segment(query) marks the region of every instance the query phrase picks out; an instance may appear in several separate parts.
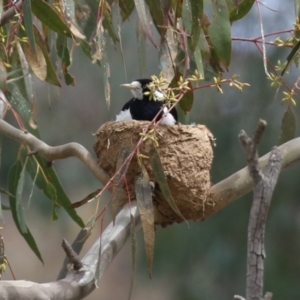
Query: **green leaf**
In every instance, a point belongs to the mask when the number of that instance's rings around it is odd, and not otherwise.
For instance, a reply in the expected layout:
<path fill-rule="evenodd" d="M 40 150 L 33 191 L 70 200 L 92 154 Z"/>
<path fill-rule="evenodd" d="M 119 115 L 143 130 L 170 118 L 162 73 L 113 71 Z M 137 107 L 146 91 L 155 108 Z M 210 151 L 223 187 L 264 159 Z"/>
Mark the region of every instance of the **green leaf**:
<path fill-rule="evenodd" d="M 27 61 L 32 71 L 36 77 L 42 81 L 46 81 L 45 80 L 47 76 L 47 68 L 46 61 L 42 52 L 39 46 L 35 45 L 35 54 L 31 49 L 31 48 L 27 42 L 25 43 L 21 43 L 21 45 Z"/>
<path fill-rule="evenodd" d="M 26 169 L 32 178 L 32 180 L 35 180 L 35 184 L 38 188 L 42 190 L 43 192 L 51 201 L 55 202 L 57 201 L 57 197 L 56 190 L 54 187 L 43 172 L 44 166 L 40 165 L 36 159 L 38 157 L 30 157 L 28 162 L 26 165 Z M 26 160 L 27 156 L 27 152 L 25 148 L 22 148 L 22 149 L 20 157 L 20 161 L 25 165 Z"/>
<path fill-rule="evenodd" d="M 202 32 L 201 26 L 201 22 L 203 10 L 203 0 L 190 0 L 191 4 L 192 23 L 191 42 L 191 51 L 194 52 L 199 40 L 200 34 L 201 30 Z"/>
<path fill-rule="evenodd" d="M 131 215 L 130 214 L 131 222 L 130 230 L 131 234 L 131 240 L 132 258 L 132 271 L 130 284 L 130 288 L 129 293 L 128 300 L 130 300 L 132 295 L 134 282 L 135 276 L 136 263 L 137 245 L 136 235 L 135 224 L 135 220 L 133 216 Z"/>
<path fill-rule="evenodd" d="M 2 168 L 2 151 L 3 143 L 2 145 L 3 141 L 3 136 L 4 135 L 0 134 L 0 171 Z M 2 106 L 0 113 L 0 117 L 4 119 L 5 108 Z M 1 98 L 3 98 L 3 95 L 5 98 L 5 96 L 0 89 L 0 98 L 1 100 L 0 101 L 5 100 Z M 0 190 L 1 192 L 1 187 Z"/>
<path fill-rule="evenodd" d="M 31 5 L 32 11 L 39 20 L 44 24 L 57 33 L 61 36 L 70 37 L 72 37 L 71 32 L 69 28 L 60 17 L 52 8 L 49 4 L 42 0 L 31 0 Z"/>
<path fill-rule="evenodd" d="M 91 52 L 91 47 L 89 43 L 85 40 L 81 40 L 79 41 L 80 43 L 81 49 L 82 49 L 84 54 L 92 61 L 93 61 L 93 58 Z M 99 60 L 97 60 L 96 63 L 97 65 L 101 66 L 101 64 Z"/>
<path fill-rule="evenodd" d="M 29 103 L 34 103 L 34 94 L 35 96 L 33 85 L 33 76 L 26 76 L 31 72 L 30 70 L 28 61 L 25 56 L 25 54 L 22 47 L 21 48 L 21 43 L 17 43 L 17 51 L 19 58 L 21 68 L 23 75 L 22 82 L 23 80 L 26 96 L 26 98 Z M 27 45 L 27 49 L 31 47 Z M 32 54 L 35 55 L 36 57 L 36 54 Z M 21 81 L 19 80 L 18 80 L 19 82 Z"/>
<path fill-rule="evenodd" d="M 25 221 L 23 205 L 22 204 L 22 200 L 24 184 L 25 173 L 26 165 L 26 160 L 25 163 L 22 168 L 21 172 L 20 172 L 17 184 L 16 195 L 16 207 L 15 205 L 16 210 L 16 214 L 18 221 L 19 226 L 20 224 L 20 229 L 23 234 L 27 233 L 27 226 Z"/>
<path fill-rule="evenodd" d="M 177 68 L 174 75 L 174 76 L 170 83 L 169 87 L 172 88 L 177 87 L 177 83 L 182 75 L 182 74 Z"/>
<path fill-rule="evenodd" d="M 152 43 L 155 47 L 157 47 L 154 41 L 152 32 L 151 27 L 151 23 L 149 19 L 148 18 L 146 9 L 145 0 L 135 0 L 135 5 L 138 17 L 142 27 L 147 37 Z"/>
<path fill-rule="evenodd" d="M 57 208 L 61 205 L 69 215 L 81 228 L 85 225 L 82 220 L 77 214 L 75 209 L 71 207 L 72 203 L 71 202 L 64 191 L 59 181 L 54 169 L 42 158 L 37 155 L 30 158 L 26 166 L 26 170 L 30 175 L 33 180 L 36 177 L 35 181 L 36 187 L 40 189 L 44 194 L 47 198 L 53 202 L 52 218 L 54 221 L 57 217 L 55 210 Z M 23 147 L 22 149 L 20 157 L 22 163 L 24 163 L 27 156 L 27 151 Z M 38 174 L 36 174 L 38 169 Z"/>
<path fill-rule="evenodd" d="M 113 26 L 112 17 L 111 13 L 112 15 L 111 9 L 108 3 L 106 2 L 105 1 L 104 10 L 104 18 L 102 24 L 103 26 L 107 31 L 113 42 L 116 43 L 120 40 L 119 39 L 117 35 Z"/>
<path fill-rule="evenodd" d="M 208 29 L 208 31 L 211 43 L 215 51 L 216 52 L 221 63 L 227 68 L 229 67 L 231 56 L 231 29 L 230 25 L 228 8 L 225 0 L 212 0 L 213 7 L 214 11 L 214 17 L 211 24 Z"/>
<path fill-rule="evenodd" d="M 295 138 L 297 125 L 296 116 L 291 106 L 288 106 L 287 109 L 284 114 L 281 125 L 281 136 L 280 134 L 278 145 L 279 145 L 283 144 L 292 139 Z"/>
<path fill-rule="evenodd" d="M 281 76 L 283 76 L 288 67 L 293 59 L 293 58 L 298 51 L 300 47 L 300 41 L 298 41 L 296 45 L 293 48 L 287 58 L 287 62 L 285 67 L 284 68 L 281 73 Z"/>
<path fill-rule="evenodd" d="M 108 108 L 110 107 L 111 95 L 111 88 L 109 80 L 110 76 L 110 70 L 109 61 L 107 55 L 107 51 L 105 48 L 103 59 L 103 77 L 104 93 L 106 101 L 106 103 Z"/>
<path fill-rule="evenodd" d="M 1 191 L 0 194 L 0 220 L 3 221 L 3 211 L 2 204 L 3 206 L 2 201 Z"/>
<path fill-rule="evenodd" d="M 61 59 L 61 67 L 64 75 L 65 81 L 66 84 L 69 85 L 75 86 L 75 77 L 70 74 L 68 70 L 71 64 L 71 62 L 69 50 L 67 44 L 67 39 L 66 37 L 58 36 L 56 42 L 56 47 L 58 55 Z"/>
<path fill-rule="evenodd" d="M 193 92 L 191 83 L 189 82 L 188 86 L 192 89 L 188 91 L 187 91 L 182 98 L 179 103 L 180 107 L 184 113 L 185 114 L 189 113 L 191 110 L 193 106 L 194 98 L 194 94 Z"/>
<path fill-rule="evenodd" d="M 24 0 L 23 4 L 24 22 L 25 29 L 27 37 L 29 41 L 29 45 L 30 45 L 32 51 L 35 53 L 35 41 L 33 29 L 33 22 L 31 8 L 31 1 L 29 0 Z"/>
<path fill-rule="evenodd" d="M 168 184 L 159 155 L 156 148 L 152 148 L 150 152 L 150 161 L 155 178 L 157 182 L 164 197 L 174 212 L 184 220 L 185 220 L 184 216 L 182 214 L 179 210 L 173 197 L 169 188 Z"/>
<path fill-rule="evenodd" d="M 119 207 L 121 202 L 121 198 L 124 194 L 124 191 L 123 186 L 124 180 L 123 180 L 126 175 L 127 170 L 131 160 L 129 159 L 127 160 L 131 152 L 130 150 L 124 147 L 120 150 L 117 160 L 116 167 L 116 171 L 117 173 L 115 177 L 114 176 L 113 184 L 117 186 L 113 188 L 111 197 L 112 213 L 113 221 L 115 221 L 115 218 Z"/>
<path fill-rule="evenodd" d="M 200 78 L 205 78 L 203 62 L 202 55 L 206 55 L 205 54 L 209 55 L 209 47 L 207 42 L 205 38 L 203 30 L 201 28 L 199 39 L 194 52 L 196 67 L 197 65 L 197 70 Z M 208 46 L 207 47 L 207 48 L 204 47 Z M 204 52 L 203 50 L 204 48 Z"/>
<path fill-rule="evenodd" d="M 12 106 L 19 114 L 26 125 L 26 127 L 30 132 L 34 132 L 35 130 L 29 125 L 33 117 L 30 105 L 29 104 L 20 92 L 19 88 L 14 84 L 9 83 L 7 86 L 8 93 L 7 97 L 9 101 Z"/>
<path fill-rule="evenodd" d="M 16 198 L 9 195 L 9 199 L 12 216 L 18 230 L 25 240 L 31 249 L 43 264 L 43 260 L 41 254 L 33 237 L 28 227 L 27 228 L 26 232 L 22 232 L 17 215 L 16 208 Z M 11 168 L 9 172 L 8 179 L 8 183 L 9 193 L 13 195 L 16 195 L 16 190 L 20 174 L 22 170 L 22 166 L 20 162 L 18 160 Z"/>
<path fill-rule="evenodd" d="M 152 269 L 154 250 L 155 233 L 154 220 L 154 216 L 152 198 L 152 191 L 148 175 L 146 170 L 144 166 L 141 166 L 142 174 L 137 177 L 135 184 L 135 190 L 138 208 L 140 213 L 146 251 L 147 265 L 148 273 L 151 279 L 152 273 Z"/>
<path fill-rule="evenodd" d="M 71 202 L 65 193 L 59 181 L 54 169 L 42 158 L 37 155 L 33 158 L 31 158 L 27 165 L 27 170 L 33 180 L 35 177 L 38 163 L 40 169 L 40 173 L 36 180 L 36 186 L 43 191 L 45 195 L 57 205 L 62 206 L 74 221 L 81 227 L 85 224 L 83 222 L 81 219 L 73 208 L 71 208 Z M 38 138 L 40 137 L 39 132 L 36 128 L 32 128 L 29 124 L 32 120 L 32 113 L 28 103 L 20 93 L 16 85 L 8 84 L 8 89 L 10 93 L 10 102 L 14 109 L 16 109 L 26 125 L 29 132 L 30 132 Z M 22 156 L 25 160 L 27 154 L 23 148 Z"/>
<path fill-rule="evenodd" d="M 230 22 L 233 22 L 243 18 L 251 9 L 253 5 L 255 2 L 255 0 L 244 0 L 240 2 L 230 11 Z"/>
<path fill-rule="evenodd" d="M 104 92 L 107 106 L 109 109 L 111 97 L 111 89 L 109 81 L 110 75 L 110 68 L 107 54 L 106 41 L 103 30 L 100 30 L 96 38 L 96 44 L 95 42 L 96 49 L 95 53 L 93 55 L 93 60 L 94 62 L 98 60 L 100 60 L 103 68 L 103 76 Z"/>
<path fill-rule="evenodd" d="M 175 12 L 175 19 L 174 26 L 176 26 L 177 22 L 178 19 L 182 17 L 182 6 L 184 1 L 182 0 L 178 1 L 174 1 L 173 6 L 174 6 L 173 8 Z"/>
<path fill-rule="evenodd" d="M 165 38 L 163 43 L 160 48 L 159 53 L 159 68 L 163 74 L 164 78 L 172 78 L 173 75 L 175 70 L 174 62 L 178 53 L 178 42 L 176 38 L 173 33 L 172 29 L 168 29 L 170 30 L 167 30 Z"/>
<path fill-rule="evenodd" d="M 188 35 L 191 35 L 192 31 L 192 22 L 191 5 L 190 0 L 183 0 L 182 7 L 182 12 L 181 12 L 183 24 Z"/>
<path fill-rule="evenodd" d="M 235 5 L 232 0 L 226 0 L 226 3 L 229 11 L 233 10 L 235 6 Z M 237 1 L 236 3 L 238 3 Z"/>
<path fill-rule="evenodd" d="M 141 76 L 145 76 L 144 75 L 146 72 L 146 37 L 144 31 L 140 22 L 138 18 L 138 20 L 136 30 L 137 39 L 138 43 L 138 49 L 139 67 Z"/>
<path fill-rule="evenodd" d="M 167 26 L 168 22 L 167 23 L 168 17 L 167 17 L 172 1 L 170 0 L 155 0 L 157 1 L 149 0 L 145 0 L 147 4 L 155 26 L 161 37 L 162 42 L 167 30 Z"/>
<path fill-rule="evenodd" d="M 192 90 L 188 91 L 187 91 L 180 101 L 179 104 L 179 105 L 185 115 L 186 114 L 192 109 L 194 99 L 194 95 Z M 176 70 L 175 74 L 170 84 L 170 87 L 176 87 L 180 77 L 183 74 L 177 70 Z M 191 89 L 192 87 L 191 83 L 190 82 L 188 85 Z"/>
<path fill-rule="evenodd" d="M 1 56 L 0 59 L 0 88 L 1 90 L 5 90 L 7 78 L 7 74 L 6 69 L 4 66 L 2 61 L 1 60 Z"/>
<path fill-rule="evenodd" d="M 97 21 L 97 13 L 96 13 L 98 8 L 99 2 L 95 1 L 77 0 L 75 1 L 71 0 L 74 2 L 75 6 L 75 17 L 76 23 L 78 23 L 80 30 L 83 31 L 84 35 L 86 36 L 88 41 L 92 40 L 91 39 L 91 35 L 95 32 L 95 25 Z"/>
<path fill-rule="evenodd" d="M 135 6 L 134 1 L 135 0 L 119 0 L 118 2 L 121 10 L 121 14 L 122 18 L 123 21 L 127 20 L 133 11 Z"/>
<path fill-rule="evenodd" d="M 44 56 L 47 66 L 47 75 L 45 81 L 56 86 L 61 87 L 61 85 L 54 68 L 49 56 L 46 43 L 45 42 L 37 27 L 34 24 L 33 30 L 34 28 L 34 34 L 36 43 L 40 48 Z"/>
<path fill-rule="evenodd" d="M 297 23 L 297 19 L 299 23 L 300 19 L 300 0 L 294 0 L 295 13 L 296 21 Z M 295 38 L 296 36 L 299 40 L 300 36 L 300 32 L 299 30 L 295 30 L 294 32 Z"/>

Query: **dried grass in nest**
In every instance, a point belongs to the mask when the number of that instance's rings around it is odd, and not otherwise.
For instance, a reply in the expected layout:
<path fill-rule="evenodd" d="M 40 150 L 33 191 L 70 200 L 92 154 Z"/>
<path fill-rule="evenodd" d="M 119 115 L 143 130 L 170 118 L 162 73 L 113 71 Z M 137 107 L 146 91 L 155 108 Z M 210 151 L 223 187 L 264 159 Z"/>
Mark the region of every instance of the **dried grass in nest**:
<path fill-rule="evenodd" d="M 211 184 L 210 179 L 210 170 L 213 158 L 213 137 L 210 131 L 203 125 L 175 125 L 173 126 L 161 125 L 155 129 L 159 145 L 157 149 L 165 172 L 169 187 L 177 206 L 184 217 L 188 220 L 199 220 L 205 218 L 205 205 Z M 126 122 L 108 122 L 102 125 L 97 132 L 97 140 L 94 146 L 98 159 L 98 164 L 111 176 L 115 174 L 116 170 L 116 165 L 120 150 L 125 147 L 131 151 L 136 146 L 143 128 L 148 126 L 150 122 L 128 121 Z M 157 184 L 154 193 L 153 201 L 155 208 L 154 215 L 155 223 L 164 226 L 176 222 L 183 222 L 184 220 L 173 211 L 159 190 Z M 131 200 L 135 200 L 134 185 L 136 177 L 140 174 L 140 168 L 135 155 L 129 166 L 126 176 L 127 183 Z M 154 146 L 154 142 L 148 139 L 141 145 L 139 153 L 149 157 L 149 152 Z M 149 175 L 150 180 L 155 183 L 156 181 L 150 163 L 148 159 L 143 159 L 143 163 Z M 124 193 L 123 202 L 128 201 L 128 193 Z"/>

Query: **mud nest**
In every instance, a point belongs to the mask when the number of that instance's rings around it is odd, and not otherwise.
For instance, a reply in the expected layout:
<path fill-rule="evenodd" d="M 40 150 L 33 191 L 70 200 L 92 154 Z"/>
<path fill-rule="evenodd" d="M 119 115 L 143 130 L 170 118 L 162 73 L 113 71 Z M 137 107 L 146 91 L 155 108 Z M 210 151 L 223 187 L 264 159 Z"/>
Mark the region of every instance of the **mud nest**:
<path fill-rule="evenodd" d="M 210 170 L 213 159 L 213 137 L 210 131 L 203 125 L 175 125 L 173 126 L 161 125 L 155 129 L 157 138 L 159 145 L 157 148 L 160 158 L 168 183 L 170 189 L 178 208 L 186 220 L 200 220 L 205 218 L 205 207 L 211 184 L 210 177 Z M 111 176 L 115 174 L 117 162 L 121 149 L 125 147 L 130 151 L 134 149 L 140 137 L 142 130 L 148 126 L 150 122 L 130 121 L 125 122 L 107 122 L 100 127 L 96 134 L 97 138 L 94 148 L 98 158 L 98 164 Z M 174 222 L 183 222 L 184 220 L 174 212 L 160 191 L 158 184 L 155 184 L 153 200 L 154 208 L 154 216 L 155 224 L 160 224 L 165 226 Z M 128 190 L 122 197 L 121 205 L 128 201 L 128 194 L 131 201 L 135 200 L 135 182 L 136 178 L 140 173 L 140 168 L 135 155 L 128 168 L 126 175 Z M 153 141 L 149 139 L 144 141 L 140 148 L 139 152 L 147 157 L 154 146 Z M 143 159 L 143 163 L 149 175 L 150 181 L 156 183 L 149 159 Z"/>

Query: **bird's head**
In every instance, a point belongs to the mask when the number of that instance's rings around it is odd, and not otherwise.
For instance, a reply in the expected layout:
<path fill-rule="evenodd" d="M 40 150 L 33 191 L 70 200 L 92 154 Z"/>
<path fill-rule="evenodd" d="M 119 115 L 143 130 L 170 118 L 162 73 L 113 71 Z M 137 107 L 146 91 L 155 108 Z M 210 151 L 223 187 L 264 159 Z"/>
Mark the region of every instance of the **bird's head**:
<path fill-rule="evenodd" d="M 129 88 L 136 99 L 142 100 L 144 96 L 144 92 L 149 91 L 148 86 L 152 81 L 151 79 L 139 79 L 135 80 L 129 84 L 121 84 L 122 87 Z"/>

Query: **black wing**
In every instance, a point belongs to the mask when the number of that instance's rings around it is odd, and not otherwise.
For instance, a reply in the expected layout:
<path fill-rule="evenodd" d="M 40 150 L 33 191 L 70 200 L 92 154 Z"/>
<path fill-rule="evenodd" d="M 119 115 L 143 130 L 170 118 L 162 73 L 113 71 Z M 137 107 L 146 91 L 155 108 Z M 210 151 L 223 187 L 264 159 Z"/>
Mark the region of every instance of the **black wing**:
<path fill-rule="evenodd" d="M 152 121 L 157 114 L 160 110 L 163 104 L 163 102 L 155 101 L 143 100 L 139 100 L 135 99 L 130 105 L 130 112 L 132 116 L 133 119 L 141 121 L 143 120 L 146 121 Z M 162 116 L 162 112 L 161 115 L 158 119 Z"/>
<path fill-rule="evenodd" d="M 124 111 L 128 109 L 130 109 L 130 107 L 133 102 L 135 98 L 130 99 L 129 101 L 125 103 L 122 109 L 122 111 Z"/>

